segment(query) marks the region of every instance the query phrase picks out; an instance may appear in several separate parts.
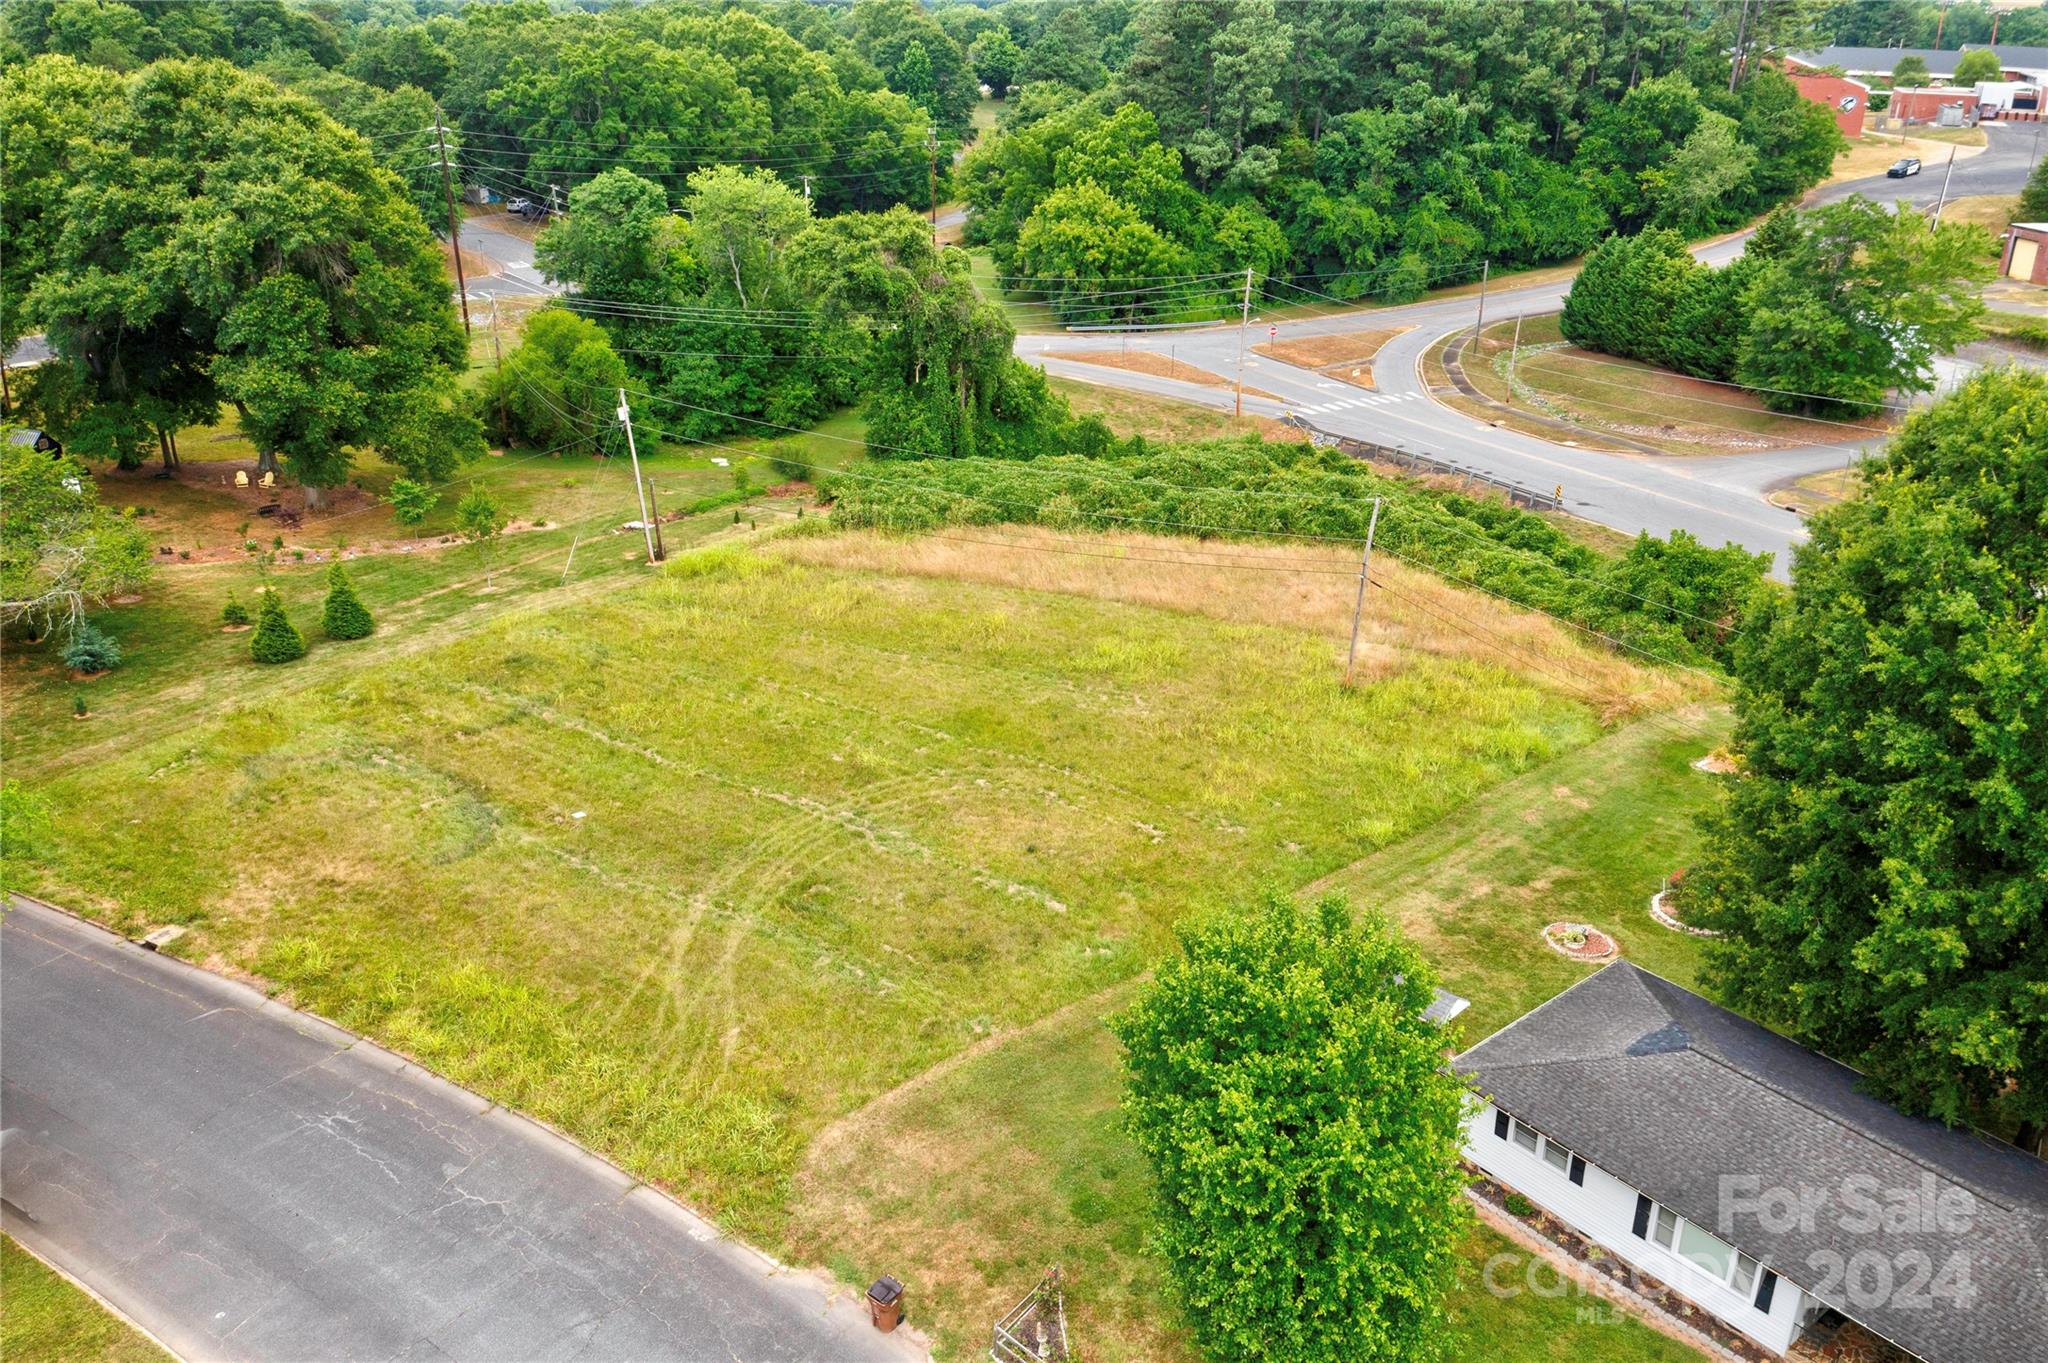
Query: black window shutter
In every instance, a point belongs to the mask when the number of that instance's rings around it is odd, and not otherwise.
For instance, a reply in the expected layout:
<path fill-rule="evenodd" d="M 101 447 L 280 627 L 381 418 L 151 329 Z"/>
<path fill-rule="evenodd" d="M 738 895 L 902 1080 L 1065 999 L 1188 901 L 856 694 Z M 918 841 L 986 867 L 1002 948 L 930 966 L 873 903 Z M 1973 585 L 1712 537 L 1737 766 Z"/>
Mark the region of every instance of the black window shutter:
<path fill-rule="evenodd" d="M 1571 1156 L 1568 1177 L 1573 1184 L 1583 1186 L 1585 1178 L 1585 1161 L 1575 1154 Z"/>
<path fill-rule="evenodd" d="M 1773 1301 L 1775 1286 L 1779 1276 L 1767 1269 L 1763 1273 L 1755 1298 L 1755 1306 L 1758 1311 L 1768 1313 Z"/>
<path fill-rule="evenodd" d="M 1647 1196 L 1639 1193 L 1636 1204 L 1632 1232 L 1638 1238 L 1646 1238 L 1652 1203 Z"/>
<path fill-rule="evenodd" d="M 1503 1110 L 1496 1109 L 1496 1115 L 1494 1125 L 1494 1134 L 1501 1139 L 1508 1139 L 1510 1119 L 1508 1114 Z"/>

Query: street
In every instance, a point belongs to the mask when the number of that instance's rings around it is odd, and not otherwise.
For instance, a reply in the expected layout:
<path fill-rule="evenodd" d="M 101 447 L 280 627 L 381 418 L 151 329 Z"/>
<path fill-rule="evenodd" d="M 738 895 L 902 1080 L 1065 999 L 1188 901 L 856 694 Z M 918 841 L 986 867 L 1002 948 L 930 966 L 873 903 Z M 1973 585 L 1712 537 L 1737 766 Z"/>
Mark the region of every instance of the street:
<path fill-rule="evenodd" d="M 1421 375 L 1421 358 L 1443 337 L 1478 320 L 1475 296 L 1279 323 L 1281 340 L 1354 331 L 1408 327 L 1379 350 L 1372 363 L 1374 390 L 1367 391 L 1270 358 L 1247 355 L 1244 383 L 1277 395 L 1278 401 L 1246 395 L 1245 411 L 1273 418 L 1295 412 L 1326 432 L 1405 448 L 1544 492 L 1561 486 L 1568 511 L 1625 533 L 1688 531 L 1712 546 L 1730 542 L 1774 555 L 1774 576 L 1787 577 L 1792 547 L 1806 538 L 1800 518 L 1763 500 L 1765 490 L 1790 478 L 1841 466 L 1879 448 L 1878 442 L 1853 441 L 1751 454 L 1688 458 L 1614 454 L 1574 448 L 1491 425 L 1434 401 Z M 1228 326 L 1129 333 L 1021 334 L 1015 352 L 1054 375 L 1230 409 L 1233 391 L 1088 363 L 1045 358 L 1045 352 L 1147 350 L 1229 378 L 1235 373 L 1239 328 Z M 1948 196 L 2018 192 L 2029 170 L 2032 128 L 1991 127 L 1987 150 L 1956 165 Z M 1859 192 L 1882 201 L 1901 199 L 1931 208 L 1940 194 L 1943 166 L 1898 182 L 1880 176 L 1828 186 L 1808 197 L 1807 206 L 1837 201 Z M 1558 311 L 1570 281 L 1490 290 L 1484 306 L 1489 321 Z M 1700 260 L 1718 266 L 1741 254 L 1745 233 L 1696 248 Z M 1251 342 L 1265 341 L 1267 322 L 1253 309 Z"/>
<path fill-rule="evenodd" d="M 247 987 L 145 950 L 45 906 L 15 901 L 0 929 L 0 1027 L 7 1043 L 0 1075 L 0 1207 L 7 1233 L 96 1292 L 186 1360 L 456 1359 L 715 1360 L 903 1363 L 924 1356 L 908 1335 L 873 1332 L 858 1293 L 779 1266 L 564 1138 Z"/>

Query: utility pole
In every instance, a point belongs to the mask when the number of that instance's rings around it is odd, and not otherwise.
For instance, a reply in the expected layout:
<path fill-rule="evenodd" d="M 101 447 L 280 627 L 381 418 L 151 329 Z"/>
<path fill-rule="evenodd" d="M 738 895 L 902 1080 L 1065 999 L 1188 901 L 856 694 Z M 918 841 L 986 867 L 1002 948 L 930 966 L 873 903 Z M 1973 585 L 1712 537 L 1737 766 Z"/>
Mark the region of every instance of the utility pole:
<path fill-rule="evenodd" d="M 650 562 L 659 560 L 656 550 L 653 532 L 647 504 L 646 490 L 640 474 L 629 406 L 626 399 L 625 391 L 622 387 L 617 390 L 618 400 L 617 417 L 626 434 L 633 477 L 640 508 L 642 526 Z"/>
<path fill-rule="evenodd" d="M 1484 307 L 1490 274 L 1490 257 L 1483 262 L 1481 288 L 1473 333 L 1475 344 L 1478 340 L 1483 327 Z"/>
<path fill-rule="evenodd" d="M 1731 94 L 1737 89 L 1744 64 L 1745 44 L 1747 37 L 1751 0 L 1742 0 L 1734 46 L 1728 89 Z"/>
<path fill-rule="evenodd" d="M 1519 348 L 1519 336 L 1524 315 L 1518 312 L 1515 323 L 1514 339 L 1512 344 L 1508 372 L 1507 403 L 1512 407 L 1514 400 L 1514 387 Z"/>
<path fill-rule="evenodd" d="M 929 213 L 932 241 L 937 246 L 936 231 L 936 153 L 938 146 L 935 123 L 928 123 L 926 145 L 928 153 L 928 165 Z"/>
<path fill-rule="evenodd" d="M 662 539 L 656 490 L 650 478 L 646 479 L 646 502 L 650 512 L 649 521 L 654 539 L 653 557 L 655 561 L 665 561 L 665 546 Z"/>
<path fill-rule="evenodd" d="M 1253 276 L 1253 269 L 1248 267 L 1245 272 L 1245 280 L 1241 311 L 1241 321 L 1236 370 L 1236 387 L 1235 416 L 1241 419 L 1243 412 L 1242 404 L 1244 359 Z"/>
<path fill-rule="evenodd" d="M 806 173 L 801 176 L 804 197 L 808 206 L 812 200 L 812 194 L 811 183 L 814 175 Z"/>
<path fill-rule="evenodd" d="M 506 392 L 503 381 L 502 354 L 498 326 L 498 301 L 495 294 L 492 299 L 491 332 L 496 368 L 496 383 L 500 416 L 500 431 L 501 441 L 509 445 L 509 421 L 507 413 Z"/>
<path fill-rule="evenodd" d="M 454 260 L 466 337 L 470 334 L 471 326 L 459 237 L 458 222 L 454 202 L 445 139 L 445 126 L 437 103 L 435 129 L 439 151 L 440 167 L 448 218 L 451 249 Z"/>
<path fill-rule="evenodd" d="M 1948 6 L 1944 1 L 1938 9 L 1937 29 L 1934 45 L 1935 50 L 1940 51 Z"/>
<path fill-rule="evenodd" d="M 1953 144 L 1938 199 L 1931 222 L 1932 227 L 1939 227 L 1942 212 L 1945 206 L 1946 196 L 1952 174 L 1957 147 Z"/>
<path fill-rule="evenodd" d="M 1362 617 L 1362 612 L 1369 572 L 1371 554 L 1377 520 L 1382 504 L 1382 498 L 1374 497 L 1359 573 L 1357 593 L 1344 681 L 1347 686 L 1351 684 L 1353 677 Z"/>

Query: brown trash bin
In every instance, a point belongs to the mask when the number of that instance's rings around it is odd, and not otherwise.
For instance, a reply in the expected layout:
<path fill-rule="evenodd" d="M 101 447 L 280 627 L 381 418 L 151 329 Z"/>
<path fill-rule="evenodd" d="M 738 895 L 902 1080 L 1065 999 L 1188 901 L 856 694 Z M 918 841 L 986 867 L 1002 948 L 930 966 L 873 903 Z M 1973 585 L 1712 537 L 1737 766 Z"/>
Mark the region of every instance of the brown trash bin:
<path fill-rule="evenodd" d="M 904 1290 L 903 1284 L 892 1276 L 883 1275 L 868 1288 L 867 1297 L 872 1326 L 882 1333 L 893 1332 L 901 1322 L 903 1309 L 902 1298 Z"/>

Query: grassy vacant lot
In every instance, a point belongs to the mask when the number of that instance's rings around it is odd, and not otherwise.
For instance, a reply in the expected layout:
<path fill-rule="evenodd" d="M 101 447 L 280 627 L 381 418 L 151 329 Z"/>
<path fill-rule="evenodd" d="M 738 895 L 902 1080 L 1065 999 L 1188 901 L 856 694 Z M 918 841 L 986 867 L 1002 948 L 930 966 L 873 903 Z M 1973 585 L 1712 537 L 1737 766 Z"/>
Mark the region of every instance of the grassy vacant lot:
<path fill-rule="evenodd" d="M 1593 439 L 1612 434 L 1678 455 L 1728 454 L 1812 444 L 1883 438 L 1887 431 L 1881 422 L 1841 423 L 1805 419 L 1773 413 L 1742 388 L 1699 380 L 1643 363 L 1585 351 L 1564 344 L 1555 315 L 1526 319 L 1521 326 L 1521 349 L 1513 365 L 1514 403 L 1584 428 Z M 1463 369 L 1475 387 L 1498 403 L 1509 402 L 1509 358 L 1514 349 L 1515 324 L 1512 320 L 1487 327 L 1476 347 L 1467 347 Z"/>
<path fill-rule="evenodd" d="M 0 1237 L 0 1355 L 10 1363 L 161 1363 L 168 1355 L 8 1237 Z"/>
<path fill-rule="evenodd" d="M 1306 442 L 1307 434 L 1274 418 L 1251 415 L 1235 418 L 1230 412 L 1184 401 L 1056 376 L 1048 376 L 1049 385 L 1068 399 L 1076 415 L 1098 415 L 1119 436 L 1139 435 L 1165 443 L 1209 440 L 1256 431 L 1266 441 Z"/>
<path fill-rule="evenodd" d="M 751 1236 L 856 1275 L 882 1265 L 910 1276 L 920 1317 L 962 1347 L 1049 1261 L 1068 1263 L 1089 1345 L 1107 1360 L 1183 1354 L 1145 1238 L 1145 1181 L 1114 1121 L 1115 1065 L 1099 1019 L 1170 945 L 1175 920 L 1267 887 L 1332 882 L 1396 907 L 1486 1019 L 1535 1001 L 1574 975 L 1534 934 L 1565 912 L 1614 927 L 1629 951 L 1684 976 L 1684 942 L 1655 940 L 1632 907 L 1685 852 L 1683 817 L 1707 789 L 1682 763 L 1714 741 L 1699 683 L 1597 652 L 1550 623 L 1389 563 L 1390 593 L 1370 600 L 1357 688 L 1336 684 L 1355 578 L 1338 551 L 989 529 L 911 541 L 821 533 L 707 548 L 647 582 L 630 536 L 586 539 L 570 569 L 571 525 L 552 525 L 508 542 L 490 591 L 475 548 L 358 559 L 357 574 L 383 630 L 285 669 L 258 669 L 210 617 L 247 564 L 189 569 L 108 620 L 133 662 L 93 687 L 93 720 L 66 719 L 72 686 L 33 650 L 7 658 L 8 774 L 49 799 L 53 825 L 29 886 L 130 932 L 168 921 L 192 928 L 176 949 L 277 990 L 503 1102 L 553 1123 Z M 1572 1330 L 1558 1303 L 1468 1294 L 1459 1305 L 1471 1341 L 1504 1359 L 1664 1357 L 1633 1326 Z M 306 567 L 274 575 L 308 624 L 319 582 Z M 671 541 L 745 535 L 721 512 L 677 527 Z"/>
<path fill-rule="evenodd" d="M 1130 998 L 1131 986 L 1119 985 L 923 1077 L 829 1128 L 812 1146 L 798 1182 L 798 1244 L 853 1278 L 886 1270 L 906 1274 L 964 1356 L 981 1328 L 1051 1262 L 1066 1267 L 1075 1329 L 1092 1357 L 1111 1362 L 1194 1358 L 1157 1261 L 1143 1253 L 1150 1197 L 1146 1166 L 1119 1127 L 1117 1047 L 1102 1021 Z M 1318 882 L 1387 908 L 1473 1004 L 1457 1031 L 1474 1040 L 1585 974 L 1537 940 L 1542 925 L 1562 917 L 1593 922 L 1614 932 L 1629 956 L 1680 981 L 1691 981 L 1698 944 L 1653 924 L 1646 904 L 1663 871 L 1683 863 L 1694 845 L 1690 818 L 1710 796 L 1711 780 L 1687 765 L 1719 735 L 1719 717 L 1705 719 L 1698 737 L 1692 715 L 1635 723 L 1492 789 L 1437 823 Z M 1482 1229 L 1467 1244 L 1472 1275 L 1455 1304 L 1463 1338 L 1453 1357 L 1498 1360 L 1647 1360 L 1693 1358 L 1689 1352 L 1635 1325 L 1573 1326 L 1574 1299 L 1495 1298 L 1480 1287 L 1475 1274 L 1501 1242 Z"/>

